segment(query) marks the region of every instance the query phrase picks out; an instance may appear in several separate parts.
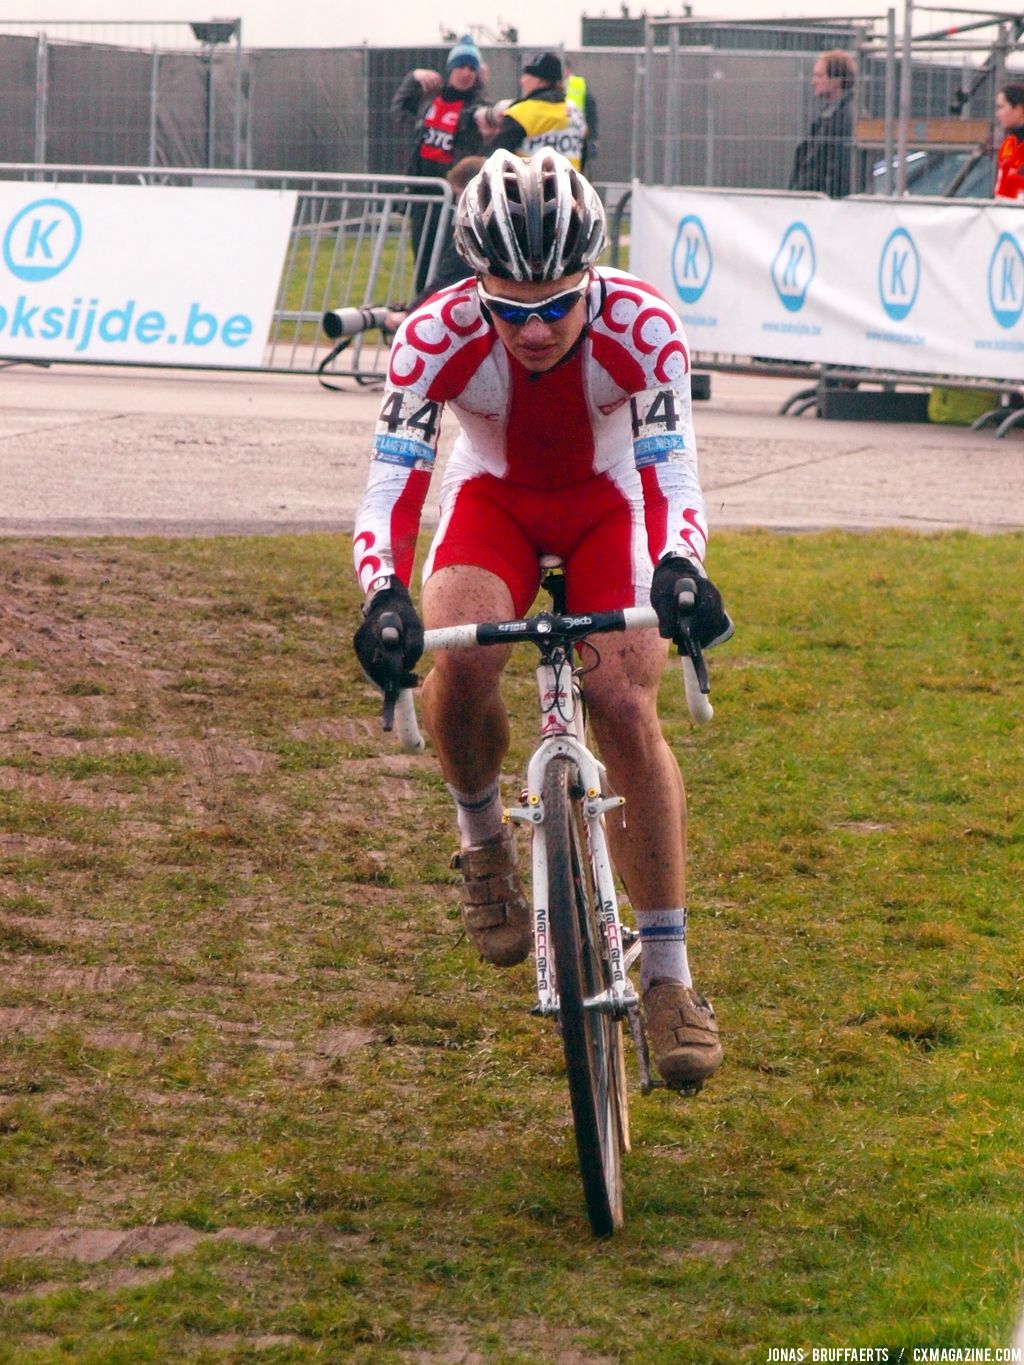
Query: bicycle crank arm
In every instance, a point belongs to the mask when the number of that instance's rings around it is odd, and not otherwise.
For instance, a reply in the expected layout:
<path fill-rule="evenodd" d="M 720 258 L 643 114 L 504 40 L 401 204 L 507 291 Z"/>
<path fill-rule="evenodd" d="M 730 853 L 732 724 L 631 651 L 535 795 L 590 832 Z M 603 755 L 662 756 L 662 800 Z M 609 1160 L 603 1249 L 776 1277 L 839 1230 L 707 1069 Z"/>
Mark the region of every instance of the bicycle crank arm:
<path fill-rule="evenodd" d="M 642 1095 L 648 1095 L 653 1088 L 663 1087 L 664 1083 L 659 1076 L 652 1077 L 648 1044 L 638 1004 L 633 1004 L 626 1013 L 637 1055 Z"/>

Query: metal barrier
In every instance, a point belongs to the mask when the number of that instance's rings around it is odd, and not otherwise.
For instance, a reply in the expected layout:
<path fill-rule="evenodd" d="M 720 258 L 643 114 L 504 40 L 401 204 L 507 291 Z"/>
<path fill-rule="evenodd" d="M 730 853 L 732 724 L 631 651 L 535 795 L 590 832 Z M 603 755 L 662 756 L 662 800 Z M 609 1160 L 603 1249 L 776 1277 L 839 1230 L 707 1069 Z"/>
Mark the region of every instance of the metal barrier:
<path fill-rule="evenodd" d="M 426 279 L 434 271 L 451 225 L 454 203 L 451 187 L 444 180 L 420 177 L 306 174 L 128 166 L 26 163 L 0 163 L 0 179 L 18 179 L 40 184 L 96 183 L 142 185 L 237 187 L 243 191 L 291 189 L 298 192 L 297 206 L 262 368 L 269 372 L 319 374 L 327 361 L 326 374 L 367 383 L 376 383 L 386 375 L 389 341 L 374 328 L 353 337 L 337 350 L 320 327 L 325 312 L 347 307 L 403 307 L 417 296 L 415 284 L 425 259 Z M 632 186 L 622 182 L 597 182 L 608 213 L 611 264 L 627 267 L 628 213 Z M 416 249 L 414 218 L 423 210 L 437 227 L 423 233 Z"/>
<path fill-rule="evenodd" d="M 0 163 L 0 179 L 19 179 L 41 184 L 95 183 L 145 185 L 238 187 L 240 193 L 252 189 L 295 190 L 299 197 L 261 370 L 316 375 L 334 348 L 320 326 L 325 313 L 340 307 L 382 305 L 401 308 L 417 296 L 416 278 L 433 274 L 452 226 L 453 192 L 445 180 L 422 177 L 339 175 L 299 175 L 276 171 L 251 172 L 135 167 Z M 351 345 L 338 352 L 328 373 L 374 383 L 385 374 L 388 347 L 377 330 L 352 337 Z"/>
<path fill-rule="evenodd" d="M 407 264 L 414 256 L 406 249 L 410 216 L 416 204 L 437 202 L 430 197 L 440 183 L 449 193 L 435 239 L 435 253 L 443 241 L 443 234 L 451 229 L 452 199 L 446 182 L 414 179 L 392 182 L 409 186 L 401 196 L 391 195 L 389 209 L 370 210 L 383 228 L 383 218 L 390 214 L 396 244 L 392 262 Z M 378 285 L 372 297 L 357 298 L 350 287 L 336 290 L 337 301 L 326 305 L 332 309 L 340 306 L 408 302 L 415 292 L 406 287 L 410 277 L 384 269 L 387 239 L 386 232 L 376 231 L 372 241 L 373 268 L 368 275 Z M 342 352 L 343 364 L 333 365 L 326 373 L 351 376 L 361 383 L 373 383 L 385 378 L 389 343 L 377 330 L 358 334 Z M 604 201 L 609 222 L 609 252 L 611 264 L 619 266 L 624 246 L 628 252 L 628 214 L 632 186 L 621 182 L 595 183 Z M 314 245 L 321 242 L 322 227 L 317 223 L 297 221 L 282 285 L 282 299 L 300 270 L 298 245 L 306 236 Z M 269 368 L 277 368 L 278 352 L 288 350 L 277 342 L 283 327 L 295 322 L 308 322 L 316 300 L 306 300 L 294 314 L 282 306 L 275 317 Z M 366 222 L 347 224 L 355 240 L 337 232 L 333 250 L 339 258 L 338 269 L 330 274 L 346 286 L 351 276 L 341 257 L 345 245 L 350 248 L 360 240 Z M 301 369 L 301 353 L 293 341 L 285 369 Z M 300 199 L 300 220 L 307 205 L 329 202 L 333 196 L 323 195 L 317 201 Z M 401 198 L 404 210 L 395 217 L 395 207 Z M 330 224 L 327 245 L 330 250 Z"/>
<path fill-rule="evenodd" d="M 795 151 L 821 106 L 812 92 L 811 73 L 818 55 L 827 49 L 844 49 L 857 58 L 848 192 L 952 195 L 975 167 L 984 186 L 970 193 L 989 194 L 994 170 L 984 144 L 993 126 L 994 93 L 1005 78 L 1019 79 L 1024 17 L 1011 12 L 952 9 L 905 4 L 899 28 L 893 7 L 877 15 L 832 20 L 720 21 L 667 16 L 648 18 L 635 104 L 641 116 L 634 125 L 633 172 L 643 183 L 699 187 L 780 190 L 790 183 Z"/>
<path fill-rule="evenodd" d="M 339 175 L 298 175 L 275 171 L 256 173 L 163 168 L 0 163 L 0 179 L 30 181 L 34 184 L 103 183 L 136 185 L 235 186 L 240 191 L 289 189 L 297 191 L 296 210 L 261 369 L 266 372 L 332 376 L 375 385 L 386 375 L 389 341 L 376 329 L 355 335 L 344 349 L 337 350 L 321 328 L 325 312 L 341 308 L 407 304 L 415 295 L 416 271 L 429 251 L 428 272 L 435 268 L 451 225 L 453 194 L 446 181 L 412 177 Z M 1018 384 L 859 370 L 693 351 L 694 367 L 704 370 L 758 372 L 805 379 L 826 389 L 831 382 L 927 385 L 932 382 L 963 387 L 996 388 L 1006 396 L 1020 393 Z M 609 216 L 611 264 L 629 268 L 628 220 L 633 188 L 619 181 L 599 185 Z M 421 238 L 419 253 L 414 250 L 412 216 L 421 207 L 437 214 L 437 234 Z M 789 412 L 806 411 L 815 403 L 787 404 Z M 819 392 L 817 387 L 797 395 L 804 400 Z"/>
<path fill-rule="evenodd" d="M 452 228 L 453 193 L 446 181 L 425 178 L 369 177 L 348 176 L 343 187 L 300 193 L 267 349 L 265 370 L 323 374 L 354 377 L 358 382 L 376 382 L 386 374 L 389 342 L 377 328 L 362 332 L 337 346 L 326 341 L 320 325 L 325 312 L 343 307 L 385 306 L 401 310 L 417 296 L 416 278 L 431 278 Z"/>

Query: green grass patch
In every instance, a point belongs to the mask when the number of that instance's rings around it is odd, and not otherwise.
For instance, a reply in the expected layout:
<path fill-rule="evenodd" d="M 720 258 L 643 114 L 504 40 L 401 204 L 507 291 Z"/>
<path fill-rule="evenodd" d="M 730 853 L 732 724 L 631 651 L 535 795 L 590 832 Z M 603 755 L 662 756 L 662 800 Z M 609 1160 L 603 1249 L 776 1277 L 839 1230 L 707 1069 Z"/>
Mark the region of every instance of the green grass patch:
<path fill-rule="evenodd" d="M 414 255 L 407 235 L 404 245 L 398 238 L 399 221 L 396 217 L 392 231 L 397 234 L 385 240 L 376 251 L 374 234 L 350 230 L 339 234 L 323 233 L 315 242 L 308 237 L 298 238 L 289 254 L 285 291 L 281 306 L 284 310 L 316 315 L 314 322 L 281 321 L 276 335 L 280 340 L 305 344 L 328 344 L 320 326 L 320 319 L 326 310 L 346 304 L 401 305 L 410 301 L 417 292 L 414 281 Z M 364 334 L 366 344 L 377 344 L 381 335 L 375 328 Z"/>
<path fill-rule="evenodd" d="M 633 1152 L 625 1161 L 627 1227 L 611 1244 L 594 1244 L 585 1225 L 556 1031 L 530 1016 L 530 970 L 490 970 L 462 942 L 449 855 L 456 841 L 449 801 L 430 756 L 399 755 L 377 727 L 378 704 L 346 647 L 358 616 L 346 537 L 0 542 L 0 591 L 18 608 L 0 660 L 0 1324 L 0 1362 L 560 1360 L 631 1365 L 768 1361 L 770 1349 L 976 1347 L 1008 1343 L 1022 1287 L 1024 934 L 1021 914 L 1024 628 L 1019 607 L 1021 536 L 719 534 L 712 567 L 738 623 L 736 639 L 711 658 L 716 720 L 703 731 L 690 726 L 674 668 L 662 685 L 663 721 L 687 780 L 691 814 L 691 960 L 723 1023 L 727 1064 L 697 1100 L 632 1094 Z M 513 798 L 534 736 L 532 659 L 522 653 L 507 676 L 514 738 L 504 777 Z M 90 1260 L 73 1253 L 87 1231 L 132 1234 L 124 1249 Z M 61 1234 L 16 1254 L 17 1236 Z"/>

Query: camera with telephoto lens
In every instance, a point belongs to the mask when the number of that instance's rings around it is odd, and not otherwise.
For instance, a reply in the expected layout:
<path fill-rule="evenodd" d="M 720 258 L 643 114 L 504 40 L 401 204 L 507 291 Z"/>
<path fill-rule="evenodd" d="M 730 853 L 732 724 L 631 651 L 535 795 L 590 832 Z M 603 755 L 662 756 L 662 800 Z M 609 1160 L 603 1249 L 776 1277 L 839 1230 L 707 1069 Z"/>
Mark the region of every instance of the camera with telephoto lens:
<path fill-rule="evenodd" d="M 346 307 L 326 312 L 323 316 L 322 326 L 325 333 L 332 340 L 356 335 L 361 332 L 374 328 L 384 329 L 391 310 L 386 307 Z"/>

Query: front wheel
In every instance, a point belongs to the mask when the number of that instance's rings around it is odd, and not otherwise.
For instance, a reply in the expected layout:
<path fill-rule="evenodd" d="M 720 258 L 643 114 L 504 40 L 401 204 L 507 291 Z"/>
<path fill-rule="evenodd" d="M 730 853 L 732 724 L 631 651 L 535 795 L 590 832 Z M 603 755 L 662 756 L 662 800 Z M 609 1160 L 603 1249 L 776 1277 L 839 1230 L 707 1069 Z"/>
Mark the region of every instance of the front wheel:
<path fill-rule="evenodd" d="M 548 872 L 550 927 L 554 951 L 560 1023 L 580 1169 L 590 1224 L 595 1235 L 606 1237 L 622 1226 L 623 1216 L 620 1152 L 626 1141 L 623 1122 L 625 1111 L 621 1024 L 605 1012 L 584 1007 L 586 999 L 603 993 L 607 987 L 601 923 L 588 850 L 576 770 L 568 758 L 556 757 L 548 765 L 543 788 L 544 824 Z"/>

